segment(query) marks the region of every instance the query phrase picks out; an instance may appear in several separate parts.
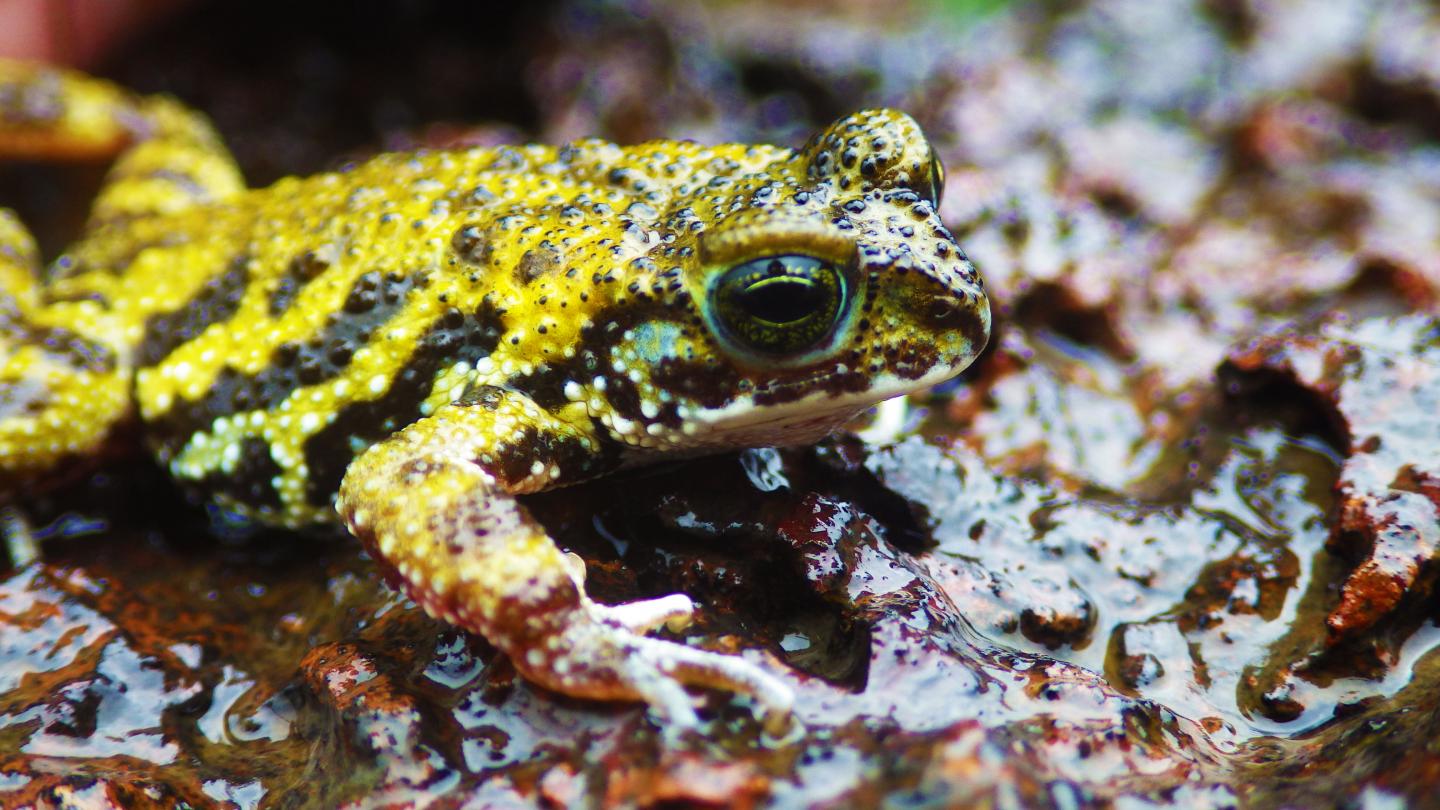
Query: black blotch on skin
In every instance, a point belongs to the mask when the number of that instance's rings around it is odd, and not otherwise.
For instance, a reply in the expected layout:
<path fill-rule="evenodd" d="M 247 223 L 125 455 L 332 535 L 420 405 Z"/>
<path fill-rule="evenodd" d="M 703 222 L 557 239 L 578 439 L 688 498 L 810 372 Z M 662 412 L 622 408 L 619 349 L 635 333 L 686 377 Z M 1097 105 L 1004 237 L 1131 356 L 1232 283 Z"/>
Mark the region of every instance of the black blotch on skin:
<path fill-rule="evenodd" d="M 226 496 L 236 503 L 258 508 L 279 510 L 282 504 L 279 494 L 273 484 L 273 479 L 282 473 L 282 469 L 272 458 L 269 444 L 260 437 L 247 437 L 241 442 L 239 458 L 231 473 L 211 475 L 197 483 L 198 487 L 209 493 Z"/>
<path fill-rule="evenodd" d="M 193 401 L 178 401 L 167 413 L 148 421 L 146 435 L 160 461 L 165 464 L 176 456 L 195 432 L 208 429 L 215 419 L 260 407 L 259 402 L 279 402 L 294 388 L 279 378 L 272 365 L 255 377 L 244 376 L 228 367 L 221 370 L 214 383 L 201 399 Z"/>
<path fill-rule="evenodd" d="M 474 363 L 491 354 L 498 344 L 505 327 L 501 314 L 488 302 L 471 314 L 452 309 L 440 318 L 421 339 L 402 370 L 378 399 L 353 403 L 340 410 L 333 421 L 308 439 L 304 447 L 305 460 L 310 473 L 307 485 L 307 499 L 312 505 L 323 506 L 332 503 L 341 481 L 358 448 L 367 447 L 420 418 L 420 405 L 430 394 L 435 378 L 440 371 L 460 361 Z"/>
<path fill-rule="evenodd" d="M 293 259 L 280 279 L 276 287 L 271 293 L 268 305 L 268 312 L 272 318 L 280 316 L 292 305 L 300 290 L 330 267 L 337 253 L 333 247 L 327 246 L 304 252 Z"/>
<path fill-rule="evenodd" d="M 370 327 L 377 326 L 385 321 L 403 302 L 405 296 L 414 284 L 410 276 L 394 271 L 385 272 L 372 270 L 357 277 L 341 307 L 346 316 L 343 320 L 360 320 Z"/>
<path fill-rule="evenodd" d="M 542 432 L 532 427 L 523 430 L 518 441 L 507 442 L 495 450 L 499 460 L 488 469 L 503 484 L 514 484 L 529 476 L 536 461 L 547 467 L 557 466 L 561 475 L 553 484 L 571 484 L 597 477 L 618 468 L 621 458 L 618 447 L 602 443 L 599 452 L 587 451 L 579 439 L 567 435 Z"/>
<path fill-rule="evenodd" d="M 268 304 L 268 311 L 271 317 L 278 317 L 288 310 L 302 286 L 297 280 L 287 274 L 281 278 L 276 287 L 271 293 Z"/>
<path fill-rule="evenodd" d="M 974 311 L 966 311 L 961 317 L 958 327 L 973 347 L 972 351 L 977 358 L 986 347 L 990 338 L 990 332 L 987 326 Z"/>
<path fill-rule="evenodd" d="M 97 373 L 109 373 L 116 369 L 116 356 L 110 348 L 62 327 L 42 327 L 32 332 L 29 341 L 43 346 L 45 352 L 60 359 L 74 369 Z"/>
<path fill-rule="evenodd" d="M 606 379 L 605 398 L 615 413 L 631 421 L 644 421 L 641 409 L 641 399 L 636 385 L 626 374 L 613 374 Z"/>
<path fill-rule="evenodd" d="M 528 374 L 517 375 L 506 382 L 507 387 L 527 396 L 541 408 L 552 411 L 566 405 L 568 401 L 563 392 L 564 385 L 573 377 L 566 366 L 541 365 Z"/>
<path fill-rule="evenodd" d="M 337 376 L 345 369 L 357 349 L 371 339 L 372 335 L 402 307 L 407 293 L 416 285 L 410 277 L 394 272 L 384 274 L 374 270 L 357 278 L 346 300 L 345 312 L 332 315 L 324 329 L 304 343 L 284 343 L 275 348 L 267 365 L 254 376 L 243 375 L 228 367 L 222 369 L 204 397 L 193 402 L 179 402 L 169 412 L 151 421 L 150 434 L 157 444 L 162 462 L 174 456 L 194 432 L 207 428 L 216 418 L 259 409 L 271 409 L 300 387 L 314 385 Z"/>
<path fill-rule="evenodd" d="M 582 332 L 576 359 L 558 370 L 565 379 L 589 380 L 595 376 L 605 362 L 598 359 L 609 357 L 614 346 L 624 339 L 625 332 L 641 322 L 655 323 L 673 315 L 658 303 L 647 306 L 631 306 L 603 310 L 594 317 L 595 326 Z M 731 368 L 681 360 L 664 360 L 650 378 L 654 385 L 683 397 L 697 400 L 707 407 L 716 407 L 731 400 L 740 376 Z M 635 384 L 625 375 L 607 375 L 605 400 L 623 418 L 646 423 L 657 422 L 670 427 L 678 427 L 681 421 L 677 402 L 663 403 L 655 419 L 646 419 L 640 409 L 641 399 Z"/>
<path fill-rule="evenodd" d="M 637 385 L 625 375 L 615 375 L 608 378 L 604 397 L 616 414 L 627 419 L 645 424 L 658 423 L 671 428 L 678 428 L 682 423 L 677 402 L 657 402 L 658 410 L 654 418 L 647 418 L 641 408 L 641 398 Z"/>
<path fill-rule="evenodd" d="M 108 373 L 115 370 L 117 362 L 116 355 L 110 348 L 63 327 L 49 326 L 35 326 L 23 321 L 17 313 L 0 312 L 0 332 L 6 333 L 12 342 L 38 347 L 43 353 L 75 370 L 96 373 Z"/>
<path fill-rule="evenodd" d="M 625 447 L 607 436 L 602 424 L 592 420 L 594 448 L 588 450 L 580 439 L 569 435 L 543 433 L 534 428 L 526 428 L 518 441 L 503 443 L 492 452 L 501 460 L 488 470 L 503 482 L 512 484 L 528 476 L 535 462 L 539 461 L 546 466 L 555 465 L 560 468 L 560 477 L 554 483 L 558 485 L 575 483 L 602 475 L 620 467 Z M 494 410 L 509 397 L 525 393 L 515 388 L 481 385 L 467 391 L 456 405 Z"/>
<path fill-rule="evenodd" d="M 515 441 L 508 441 L 497 449 L 498 460 L 490 467 L 490 471 L 504 484 L 513 484 L 524 479 L 529 475 L 535 461 L 547 461 L 541 454 L 544 449 L 539 444 L 539 432 L 531 426 L 521 430 L 520 438 Z"/>
<path fill-rule="evenodd" d="M 156 366 L 178 347 L 198 336 L 209 326 L 226 321 L 236 313 L 249 283 L 248 263 L 251 259 L 247 254 L 234 258 L 225 272 L 206 281 L 194 296 L 174 310 L 151 315 L 146 322 L 143 336 L 137 348 L 137 362 L 141 367 Z"/>
<path fill-rule="evenodd" d="M 55 326 L 35 326 L 23 318 L 14 299 L 7 295 L 0 294 L 0 334 L 6 334 L 12 343 L 39 347 L 41 351 L 75 370 L 99 373 L 109 373 L 116 369 L 117 357 L 110 347 L 100 344 L 66 328 Z"/>
<path fill-rule="evenodd" d="M 652 374 L 652 382 L 658 387 L 671 392 L 676 397 L 692 400 L 706 408 L 721 408 L 735 398 L 741 378 L 737 372 L 725 365 L 712 365 L 701 362 L 677 360 L 668 360 L 662 362 Z"/>

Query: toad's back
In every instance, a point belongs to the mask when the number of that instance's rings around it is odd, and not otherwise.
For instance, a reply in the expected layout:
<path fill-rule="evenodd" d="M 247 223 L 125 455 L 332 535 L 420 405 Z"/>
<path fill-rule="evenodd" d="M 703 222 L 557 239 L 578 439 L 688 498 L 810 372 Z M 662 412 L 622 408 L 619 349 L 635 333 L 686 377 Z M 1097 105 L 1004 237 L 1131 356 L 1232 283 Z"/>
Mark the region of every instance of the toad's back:
<path fill-rule="evenodd" d="M 59 260 L 62 277 L 48 288 L 52 300 L 104 300 L 132 343 L 137 400 L 150 440 L 177 477 L 198 483 L 240 509 L 290 524 L 334 519 L 333 500 L 344 471 L 359 450 L 481 385 L 522 390 L 546 408 L 566 407 L 565 385 L 589 383 L 623 333 L 604 327 L 654 318 L 684 322 L 690 311 L 664 312 L 682 287 L 678 265 L 657 265 L 654 248 L 713 222 L 717 212 L 762 188 L 794 187 L 782 149 L 663 142 L 626 150 L 594 140 L 562 148 L 530 147 L 382 156 L 342 172 L 295 180 L 173 213 L 102 226 Z M 638 387 L 610 400 L 621 384 L 590 398 L 617 417 L 644 422 Z M 666 408 L 673 423 L 677 403 L 653 401 L 645 410 Z M 577 477 L 603 471 L 588 464 L 574 470 Z M 672 212 L 677 195 L 690 204 Z"/>

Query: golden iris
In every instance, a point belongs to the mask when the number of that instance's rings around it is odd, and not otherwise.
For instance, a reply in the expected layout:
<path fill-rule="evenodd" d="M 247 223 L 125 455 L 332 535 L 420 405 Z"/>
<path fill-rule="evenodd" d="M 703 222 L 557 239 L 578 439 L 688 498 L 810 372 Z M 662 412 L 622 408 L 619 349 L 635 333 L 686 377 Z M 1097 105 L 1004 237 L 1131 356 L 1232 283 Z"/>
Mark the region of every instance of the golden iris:
<path fill-rule="evenodd" d="M 714 287 L 713 298 L 717 319 L 727 337 L 755 352 L 770 355 L 793 354 L 815 346 L 832 334 L 841 314 L 846 294 L 844 279 L 838 268 L 828 261 L 806 255 L 778 255 L 754 259 L 732 267 L 721 276 Z"/>

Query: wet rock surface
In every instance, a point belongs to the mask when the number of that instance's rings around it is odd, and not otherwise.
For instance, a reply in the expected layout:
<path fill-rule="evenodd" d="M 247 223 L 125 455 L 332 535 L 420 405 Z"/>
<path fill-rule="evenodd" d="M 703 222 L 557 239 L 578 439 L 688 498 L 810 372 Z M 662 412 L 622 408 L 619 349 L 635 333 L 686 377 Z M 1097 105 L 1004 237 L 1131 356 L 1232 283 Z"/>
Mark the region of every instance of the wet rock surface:
<path fill-rule="evenodd" d="M 122 463 L 10 513 L 42 541 L 41 557 L 0 578 L 0 804 L 7 806 L 241 807 L 422 806 L 1114 806 L 1137 800 L 1185 807 L 1376 806 L 1401 798 L 1426 807 L 1439 785 L 1440 670 L 1434 589 L 1440 540 L 1440 158 L 1440 76 L 1432 55 L 1440 14 L 1423 3 L 1091 3 L 1015 11 L 974 22 L 925 5 L 878 11 L 867 3 L 650 3 L 546 3 L 499 13 L 443 2 L 371 7 L 343 18 L 294 5 L 240 15 L 218 4 L 183 15 L 101 72 L 144 90 L 168 90 L 214 115 L 255 181 L 325 168 L 365 150 L 423 143 L 681 136 L 794 143 L 853 106 L 895 105 L 918 115 L 949 169 L 943 214 L 990 284 L 998 322 L 990 350 L 962 379 L 914 401 L 901 427 L 787 451 L 758 450 L 666 466 L 530 499 L 552 534 L 587 560 L 592 593 L 610 603 L 685 591 L 704 606 L 685 640 L 759 661 L 798 691 L 795 725 L 771 736 L 733 696 L 703 693 L 700 734 L 665 734 L 637 707 L 568 700 L 530 687 L 485 643 L 429 619 L 378 581 L 374 567 L 346 538 L 250 531 L 189 502 L 146 463 Z M 4 168 L 0 182 L 30 220 L 74 220 L 32 171 Z"/>

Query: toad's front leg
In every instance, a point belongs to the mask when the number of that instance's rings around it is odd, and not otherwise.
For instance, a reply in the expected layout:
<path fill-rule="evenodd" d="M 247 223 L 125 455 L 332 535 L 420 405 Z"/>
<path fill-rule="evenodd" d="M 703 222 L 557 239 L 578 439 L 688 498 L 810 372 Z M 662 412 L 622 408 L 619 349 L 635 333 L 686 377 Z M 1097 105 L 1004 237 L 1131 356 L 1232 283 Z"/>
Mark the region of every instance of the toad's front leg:
<path fill-rule="evenodd" d="M 686 596 L 675 596 L 612 607 L 597 604 L 586 596 L 579 572 L 514 496 L 593 476 L 598 444 L 588 431 L 556 419 L 522 394 L 486 387 L 473 403 L 448 405 L 366 451 L 348 469 L 336 503 L 342 519 L 384 565 L 395 571 L 407 594 L 433 616 L 484 636 L 510 657 L 519 671 L 530 681 L 573 697 L 646 701 L 666 722 L 685 727 L 698 722 L 683 684 L 721 688 L 755 697 L 772 721 L 788 715 L 793 695 L 784 683 L 743 659 L 643 636 L 660 624 L 687 620 L 694 606 Z"/>

